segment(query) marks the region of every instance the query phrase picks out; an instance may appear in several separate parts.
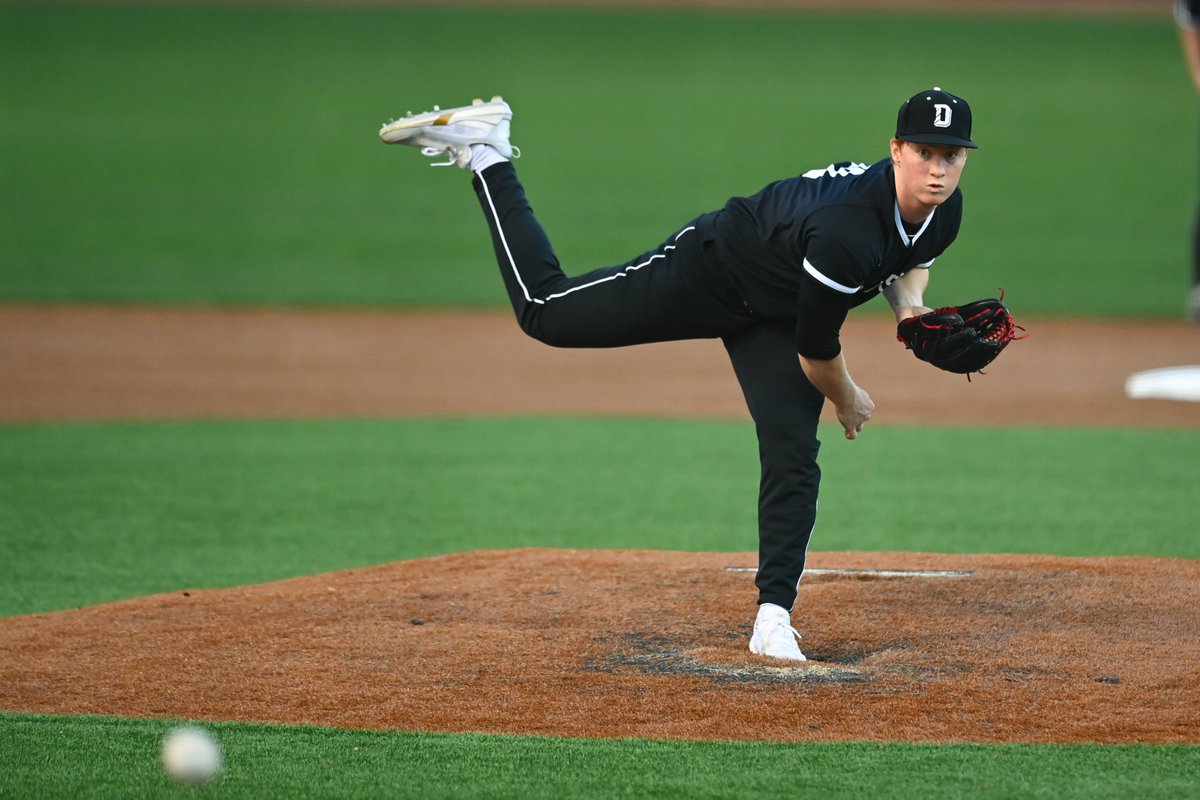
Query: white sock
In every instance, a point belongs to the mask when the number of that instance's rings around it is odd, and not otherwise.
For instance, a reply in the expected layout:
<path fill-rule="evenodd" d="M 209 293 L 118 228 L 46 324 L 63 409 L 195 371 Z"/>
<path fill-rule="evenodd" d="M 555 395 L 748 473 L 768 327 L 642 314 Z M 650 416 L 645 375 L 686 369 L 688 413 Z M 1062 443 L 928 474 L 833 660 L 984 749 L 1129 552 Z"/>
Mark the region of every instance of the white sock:
<path fill-rule="evenodd" d="M 774 604 L 764 603 L 759 606 L 757 619 L 774 618 L 782 618 L 790 622 L 790 612 L 786 609 Z"/>
<path fill-rule="evenodd" d="M 487 144 L 473 144 L 470 146 L 471 156 L 471 170 L 476 173 L 481 172 L 485 169 L 495 164 L 510 161 L 492 146 Z"/>

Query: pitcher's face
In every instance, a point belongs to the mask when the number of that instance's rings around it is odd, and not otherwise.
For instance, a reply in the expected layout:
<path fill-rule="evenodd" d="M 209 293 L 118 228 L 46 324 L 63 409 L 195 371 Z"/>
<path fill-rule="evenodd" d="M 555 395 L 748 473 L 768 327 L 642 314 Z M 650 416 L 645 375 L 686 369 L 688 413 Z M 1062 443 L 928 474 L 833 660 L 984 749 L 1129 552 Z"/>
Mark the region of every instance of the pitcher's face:
<path fill-rule="evenodd" d="M 915 214 L 914 222 L 927 216 L 934 208 L 947 200 L 957 188 L 967 157 L 967 149 L 962 147 L 915 143 L 893 139 L 891 145 L 896 181 L 897 198 L 903 215 Z"/>

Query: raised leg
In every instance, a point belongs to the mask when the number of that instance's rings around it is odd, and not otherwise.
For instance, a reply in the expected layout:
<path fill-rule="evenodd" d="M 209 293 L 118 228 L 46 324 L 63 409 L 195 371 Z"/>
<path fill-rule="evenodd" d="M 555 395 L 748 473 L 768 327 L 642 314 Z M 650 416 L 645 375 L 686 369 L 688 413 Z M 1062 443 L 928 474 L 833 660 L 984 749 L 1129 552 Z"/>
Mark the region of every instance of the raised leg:
<path fill-rule="evenodd" d="M 695 222 L 682 227 L 658 247 L 624 263 L 571 277 L 565 274 L 545 232 L 535 216 L 511 163 L 499 163 L 475 174 L 473 183 L 490 229 L 498 265 L 519 324 L 526 333 L 543 342 L 560 347 L 612 347 L 671 340 L 720 337 L 750 323 L 746 316 L 736 312 L 737 301 L 701 266 L 702 234 Z"/>

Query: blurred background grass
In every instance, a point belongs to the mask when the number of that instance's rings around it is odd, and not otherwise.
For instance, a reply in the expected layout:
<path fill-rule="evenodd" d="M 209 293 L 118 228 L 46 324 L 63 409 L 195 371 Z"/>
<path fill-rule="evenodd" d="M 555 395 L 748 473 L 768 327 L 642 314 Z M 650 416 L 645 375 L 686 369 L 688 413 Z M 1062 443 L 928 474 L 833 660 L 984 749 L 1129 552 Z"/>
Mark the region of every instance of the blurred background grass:
<path fill-rule="evenodd" d="M 408 306 L 490 306 L 504 303 L 481 217 L 465 175 L 433 173 L 413 150 L 382 146 L 375 131 L 387 117 L 501 92 L 515 107 L 513 140 L 525 150 L 520 168 L 535 206 L 570 272 L 622 260 L 651 246 L 686 219 L 775 179 L 838 160 L 873 161 L 885 155 L 899 102 L 921 88 L 940 84 L 972 101 L 979 143 L 963 180 L 968 212 L 959 242 L 937 266 L 933 303 L 1005 290 L 1020 312 L 1181 316 L 1188 280 L 1188 235 L 1196 188 L 1195 101 L 1165 2 L 1162 18 L 924 14 L 398 7 L 84 6 L 0 5 L 0 300 Z"/>

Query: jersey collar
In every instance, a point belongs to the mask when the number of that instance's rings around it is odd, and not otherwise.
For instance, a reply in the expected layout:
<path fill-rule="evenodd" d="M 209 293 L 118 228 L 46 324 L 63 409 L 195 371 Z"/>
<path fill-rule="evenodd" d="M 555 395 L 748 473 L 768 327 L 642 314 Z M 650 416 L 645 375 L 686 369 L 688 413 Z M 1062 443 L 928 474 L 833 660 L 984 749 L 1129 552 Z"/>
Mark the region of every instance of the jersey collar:
<path fill-rule="evenodd" d="M 918 239 L 927 229 L 936 211 L 936 207 L 924 221 L 920 229 L 911 238 L 905 229 L 898 204 L 898 200 L 894 202 L 894 215 L 895 225 L 902 241 L 906 246 L 911 247 L 915 245 Z"/>

